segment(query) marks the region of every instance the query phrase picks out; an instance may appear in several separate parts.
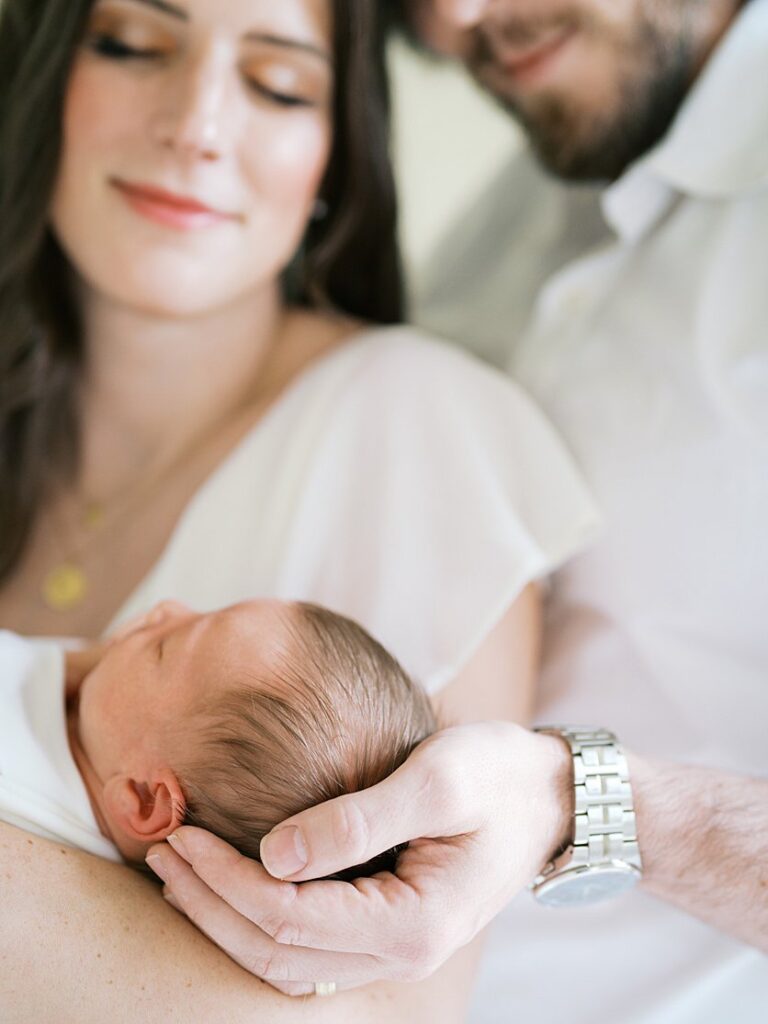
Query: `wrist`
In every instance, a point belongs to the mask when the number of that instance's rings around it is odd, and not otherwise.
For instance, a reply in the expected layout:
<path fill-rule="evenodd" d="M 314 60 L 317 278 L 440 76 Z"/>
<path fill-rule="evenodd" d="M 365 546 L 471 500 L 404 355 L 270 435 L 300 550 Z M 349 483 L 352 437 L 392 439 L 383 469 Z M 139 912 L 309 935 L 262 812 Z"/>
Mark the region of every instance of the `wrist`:
<path fill-rule="evenodd" d="M 540 868 L 554 859 L 572 844 L 574 825 L 574 782 L 573 759 L 567 742 L 559 735 L 535 734 L 540 747 L 545 793 L 543 800 L 546 810 Z"/>
<path fill-rule="evenodd" d="M 714 828 L 717 817 L 716 802 L 707 780 L 701 779 L 701 773 L 691 768 L 648 760 L 628 751 L 627 758 L 632 778 L 636 809 L 638 840 L 643 863 L 644 876 L 643 883 L 648 890 L 662 893 L 667 879 L 676 885 L 682 885 L 690 865 L 690 836 L 704 836 Z M 699 856 L 705 853 L 705 844 L 699 844 Z"/>

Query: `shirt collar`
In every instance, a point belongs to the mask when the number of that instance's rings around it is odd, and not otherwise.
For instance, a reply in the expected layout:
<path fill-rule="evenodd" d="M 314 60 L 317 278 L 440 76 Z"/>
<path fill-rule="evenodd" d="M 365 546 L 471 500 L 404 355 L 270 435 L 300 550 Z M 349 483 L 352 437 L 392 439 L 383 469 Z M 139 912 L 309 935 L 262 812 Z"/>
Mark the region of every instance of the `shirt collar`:
<path fill-rule="evenodd" d="M 635 239 L 653 226 L 679 195 L 713 199 L 726 199 L 768 187 L 768 0 L 750 0 L 713 54 L 687 98 L 666 137 L 603 194 L 604 216 L 621 237 Z"/>

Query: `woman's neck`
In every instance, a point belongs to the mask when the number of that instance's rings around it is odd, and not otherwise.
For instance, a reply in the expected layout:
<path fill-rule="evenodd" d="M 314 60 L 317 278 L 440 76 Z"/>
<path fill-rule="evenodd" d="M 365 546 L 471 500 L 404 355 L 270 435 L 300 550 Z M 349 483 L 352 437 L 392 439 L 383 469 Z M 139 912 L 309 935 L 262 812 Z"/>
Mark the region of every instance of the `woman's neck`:
<path fill-rule="evenodd" d="M 83 310 L 86 359 L 81 405 L 83 436 L 83 457 L 80 490 L 91 498 L 103 498 L 120 490 L 136 473 L 162 469 L 205 440 L 230 417 L 254 400 L 272 372 L 272 363 L 279 354 L 285 314 L 276 286 L 205 315 L 181 319 L 165 317 L 125 307 L 93 293 L 84 296 Z"/>

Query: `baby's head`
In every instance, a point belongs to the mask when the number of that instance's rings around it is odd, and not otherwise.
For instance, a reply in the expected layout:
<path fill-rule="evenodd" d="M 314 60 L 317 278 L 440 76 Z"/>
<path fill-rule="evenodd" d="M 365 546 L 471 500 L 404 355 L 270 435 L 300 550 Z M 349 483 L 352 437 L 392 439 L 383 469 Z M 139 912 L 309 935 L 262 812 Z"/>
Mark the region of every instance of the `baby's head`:
<path fill-rule="evenodd" d="M 215 832 L 250 857 L 258 856 L 260 839 L 276 824 L 307 806 L 373 785 L 391 773 L 436 726 L 428 699 L 384 649 L 354 622 L 314 605 L 252 600 L 211 614 L 196 614 L 181 606 L 169 606 L 114 643 L 81 687 L 78 721 L 81 771 L 104 828 L 128 860 L 142 860 L 146 849 L 182 824 L 195 824 Z"/>

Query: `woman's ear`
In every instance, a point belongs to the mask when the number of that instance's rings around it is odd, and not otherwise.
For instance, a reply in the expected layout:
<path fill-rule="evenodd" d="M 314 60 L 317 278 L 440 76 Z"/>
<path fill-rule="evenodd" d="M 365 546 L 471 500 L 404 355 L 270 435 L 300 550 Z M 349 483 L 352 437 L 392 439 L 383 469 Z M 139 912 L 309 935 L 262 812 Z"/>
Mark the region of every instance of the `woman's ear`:
<path fill-rule="evenodd" d="M 111 827 L 131 841 L 146 844 L 162 841 L 184 822 L 185 802 L 182 790 L 174 773 L 168 768 L 157 772 L 149 782 L 139 781 L 126 775 L 114 776 L 105 785 L 103 795 L 105 811 Z"/>

